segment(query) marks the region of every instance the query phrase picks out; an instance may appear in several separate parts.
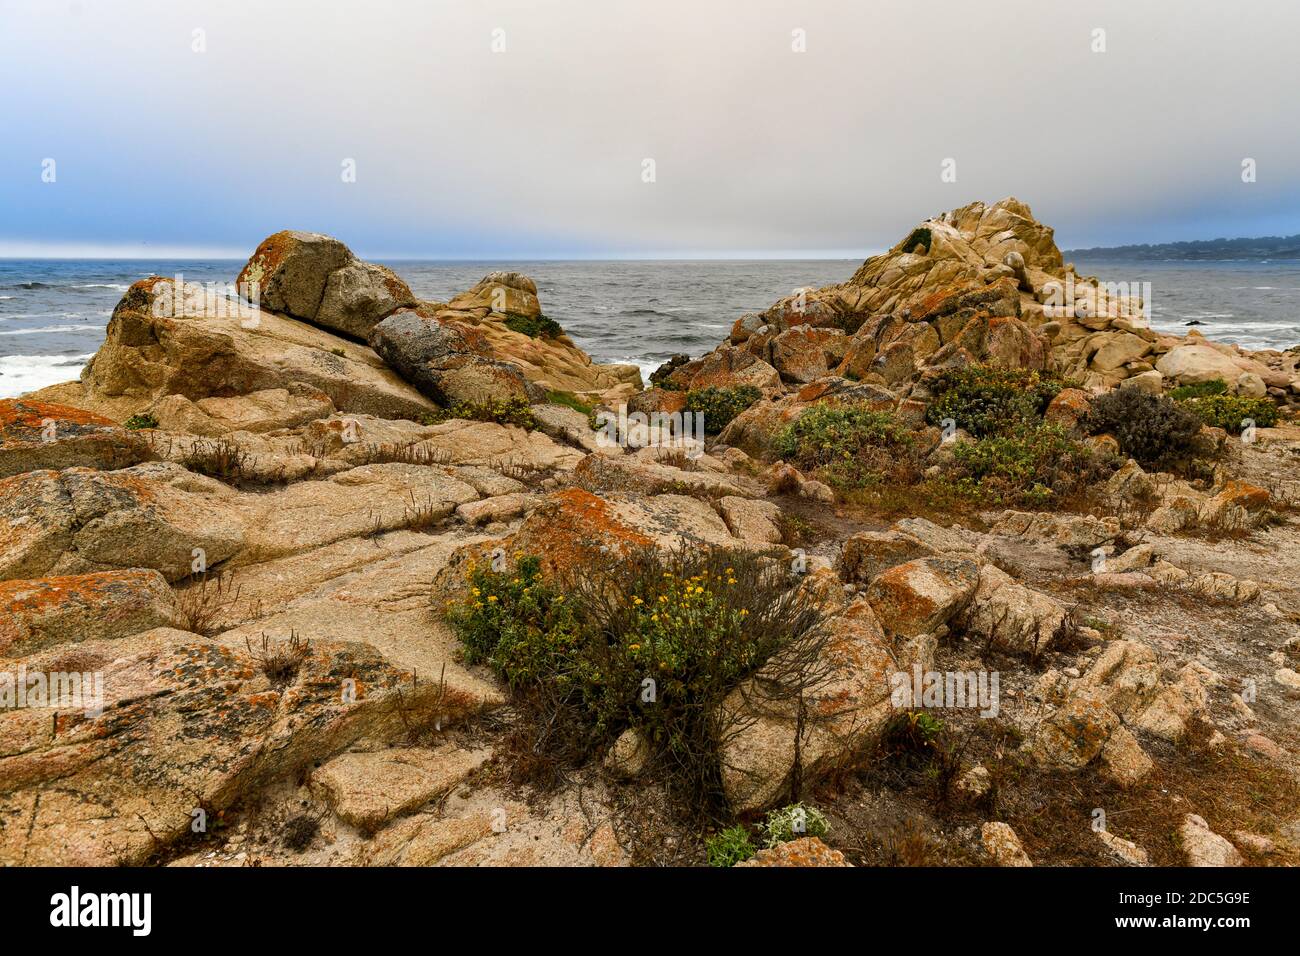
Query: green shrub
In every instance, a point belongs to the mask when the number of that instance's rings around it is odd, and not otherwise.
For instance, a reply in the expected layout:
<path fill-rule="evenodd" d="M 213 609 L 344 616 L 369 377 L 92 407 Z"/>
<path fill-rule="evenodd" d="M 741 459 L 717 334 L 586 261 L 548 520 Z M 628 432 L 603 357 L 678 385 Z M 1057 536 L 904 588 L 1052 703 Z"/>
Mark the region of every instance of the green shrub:
<path fill-rule="evenodd" d="M 489 422 L 505 425 L 514 425 L 531 431 L 537 428 L 537 423 L 529 402 L 520 396 L 504 400 L 496 400 L 484 403 L 474 403 L 460 402 L 441 410 L 436 415 L 428 416 L 424 421 L 427 425 L 455 419 Z"/>
<path fill-rule="evenodd" d="M 881 734 L 879 748 L 885 756 L 907 763 L 928 759 L 936 753 L 944 728 L 943 722 L 925 711 L 909 710 L 898 713 L 887 722 Z"/>
<path fill-rule="evenodd" d="M 1021 424 L 1012 430 L 970 442 L 958 442 L 952 449 L 958 477 L 979 485 L 982 496 L 998 501 L 1043 505 L 1062 494 L 1069 493 L 1099 477 L 1103 466 L 1095 452 L 1076 440 L 1059 424 L 1040 422 Z"/>
<path fill-rule="evenodd" d="M 562 405 L 579 412 L 585 416 L 592 417 L 594 410 L 594 406 L 584 402 L 576 396 L 569 392 L 555 390 L 547 392 L 547 401 L 552 404 Z"/>
<path fill-rule="evenodd" d="M 124 423 L 124 427 L 129 430 L 156 429 L 160 426 L 158 420 L 152 413 L 137 413 L 129 417 Z"/>
<path fill-rule="evenodd" d="M 705 432 L 709 434 L 717 434 L 734 418 L 759 400 L 762 392 L 756 387 L 749 384 L 733 387 L 709 387 L 687 392 L 686 409 L 694 413 L 703 415 Z"/>
<path fill-rule="evenodd" d="M 926 419 L 931 424 L 940 426 L 945 419 L 951 419 L 961 428 L 977 438 L 1005 432 L 1025 423 L 1040 420 L 1049 402 L 1067 385 L 1061 379 L 1037 371 L 1019 368 L 1007 369 L 981 365 L 976 365 L 949 371 L 940 376 L 931 389 L 935 397 L 927 408 Z"/>
<path fill-rule="evenodd" d="M 470 662 L 486 662 L 522 697 L 538 708 L 538 723 L 574 727 L 556 746 L 572 746 L 578 736 L 594 748 L 631 726 L 649 743 L 669 784 L 687 793 L 696 809 L 721 805 L 722 793 L 719 748 L 735 718 L 724 713 L 721 701 L 742 681 L 782 650 L 772 685 L 793 687 L 820 658 L 821 614 L 808 595 L 750 551 L 683 551 L 668 556 L 650 549 L 614 557 L 574 574 L 568 583 L 543 581 L 536 557 L 520 557 L 513 569 L 473 568 L 466 598 L 449 606 L 447 616 Z"/>
<path fill-rule="evenodd" d="M 1147 468 L 1160 470 L 1187 469 L 1198 458 L 1208 453 L 1205 442 L 1200 438 L 1202 420 L 1196 413 L 1167 397 L 1148 394 L 1136 388 L 1116 388 L 1095 399 L 1081 424 L 1091 434 L 1111 433 L 1117 440 L 1122 452 Z"/>
<path fill-rule="evenodd" d="M 1178 401 L 1226 394 L 1228 389 L 1227 383 L 1220 378 L 1204 382 L 1182 385 L 1174 388 L 1168 393 L 1170 398 Z"/>
<path fill-rule="evenodd" d="M 1278 413 L 1276 404 L 1271 399 L 1230 396 L 1223 393 L 1185 400 L 1182 405 L 1190 410 L 1206 425 L 1221 428 L 1231 433 L 1238 434 L 1243 430 L 1243 421 L 1249 420 L 1259 427 L 1271 427 L 1277 423 Z"/>
<path fill-rule="evenodd" d="M 829 832 L 829 826 L 823 814 L 814 807 L 807 807 L 801 803 L 795 803 L 768 813 L 765 821 L 758 827 L 765 835 L 766 848 L 770 848 L 782 843 L 806 837 L 823 837 Z"/>
<path fill-rule="evenodd" d="M 706 847 L 708 863 L 711 867 L 730 867 L 753 857 L 756 851 L 751 841 L 749 832 L 743 825 L 737 824 L 713 835 L 706 840 Z"/>
<path fill-rule="evenodd" d="M 903 241 L 898 248 L 905 253 L 911 253 L 918 244 L 924 246 L 924 254 L 928 255 L 932 240 L 932 234 L 930 229 L 923 227 L 917 227 Z"/>
<path fill-rule="evenodd" d="M 564 334 L 562 327 L 555 321 L 543 315 L 533 316 L 527 316 L 516 314 L 508 314 L 503 324 L 513 331 L 534 338 L 557 338 Z"/>
<path fill-rule="evenodd" d="M 840 406 L 817 405 L 777 433 L 773 441 L 774 448 L 781 457 L 801 467 L 817 467 L 839 464 L 860 463 L 868 471 L 886 468 L 900 450 L 910 448 L 913 439 L 907 429 L 888 414 L 874 410 L 864 402 Z"/>
<path fill-rule="evenodd" d="M 577 646 L 578 630 L 570 604 L 566 604 L 564 595 L 541 580 L 540 563 L 537 557 L 522 556 L 513 571 L 494 571 L 491 567 L 473 566 L 469 576 L 469 594 L 464 602 L 451 608 L 447 617 L 459 638 L 468 663 L 488 663 L 512 688 L 547 679 L 570 680 L 568 659 Z"/>

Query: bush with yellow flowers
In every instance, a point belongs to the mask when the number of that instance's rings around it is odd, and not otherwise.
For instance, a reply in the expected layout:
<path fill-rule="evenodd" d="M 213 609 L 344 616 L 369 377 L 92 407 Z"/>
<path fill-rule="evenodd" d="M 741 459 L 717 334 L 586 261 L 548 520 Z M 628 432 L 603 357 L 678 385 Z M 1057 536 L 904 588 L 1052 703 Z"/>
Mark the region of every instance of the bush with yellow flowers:
<path fill-rule="evenodd" d="M 469 590 L 465 600 L 448 608 L 448 619 L 460 640 L 467 663 L 488 663 L 512 688 L 566 674 L 566 664 L 577 644 L 578 630 L 572 611 L 563 594 L 542 580 L 539 560 L 535 557 L 520 555 L 514 568 L 498 572 L 488 566 L 472 565 L 469 576 Z"/>
<path fill-rule="evenodd" d="M 722 794 L 719 746 L 731 729 L 721 703 L 735 687 L 779 654 L 793 663 L 782 672 L 796 684 L 800 667 L 814 664 L 822 637 L 821 614 L 783 563 L 746 551 L 686 549 L 670 554 L 648 549 L 609 558 L 562 581 L 543 581 L 537 557 L 520 556 L 506 569 L 475 568 L 470 575 L 470 593 L 447 614 L 470 662 L 486 661 L 514 690 L 517 707 L 532 711 L 540 730 L 531 750 L 549 745 L 564 748 L 568 757 L 600 753 L 623 730 L 634 727 L 651 746 L 657 771 L 669 785 L 679 785 L 695 809 L 718 806 Z"/>

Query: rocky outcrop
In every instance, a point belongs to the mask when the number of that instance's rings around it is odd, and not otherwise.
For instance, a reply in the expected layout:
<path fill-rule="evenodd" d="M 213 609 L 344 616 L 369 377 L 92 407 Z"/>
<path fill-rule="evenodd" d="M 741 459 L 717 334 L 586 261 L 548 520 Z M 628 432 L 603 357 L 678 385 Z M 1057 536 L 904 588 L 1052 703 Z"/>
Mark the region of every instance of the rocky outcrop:
<path fill-rule="evenodd" d="M 417 301 L 408 286 L 388 268 L 358 260 L 343 243 L 326 235 L 284 230 L 262 241 L 236 279 L 246 296 L 259 295 L 262 307 L 362 341 L 376 323 L 399 308 L 414 306 Z"/>
<path fill-rule="evenodd" d="M 370 343 L 380 357 L 424 394 L 440 404 L 451 405 L 460 402 L 479 404 L 528 398 L 524 376 L 517 366 L 491 358 L 484 339 L 452 323 L 427 318 L 412 310 L 403 310 L 379 322 L 370 333 Z"/>
<path fill-rule="evenodd" d="M 667 829 L 664 743 L 620 715 L 581 733 L 588 760 L 520 803 L 515 772 L 547 774 L 525 701 L 487 668 L 466 663 L 447 601 L 464 599 L 470 569 L 536 555 L 549 582 L 563 584 L 632 551 L 741 550 L 774 573 L 782 600 L 816 604 L 818 638 L 753 661 L 714 699 L 721 794 L 735 815 L 816 799 L 837 828 L 760 851 L 753 865 L 839 865 L 874 852 L 1026 866 L 1019 828 L 1040 866 L 1063 862 L 1050 825 L 1077 825 L 1077 794 L 1101 781 L 1134 797 L 1125 831 L 1152 832 L 1141 808 L 1168 803 L 1151 788 L 1177 781 L 1186 812 L 1204 812 L 1240 849 L 1190 815 L 1176 838 L 1137 844 L 1103 830 L 1068 850 L 1133 865 L 1291 857 L 1285 829 L 1236 792 L 1282 793 L 1300 687 L 1292 471 L 1300 434 L 1286 421 L 1247 440 L 1217 434 L 1221 458 L 1195 481 L 1123 465 L 1079 513 L 974 507 L 889 521 L 912 500 L 869 484 L 828 486 L 835 474 L 774 459 L 779 431 L 817 406 L 867 405 L 907 428 L 928 477 L 941 475 L 969 433 L 945 442 L 925 418 L 937 375 L 970 362 L 1071 372 L 1085 387 L 1062 390 L 1045 416 L 1075 433 L 1097 390 L 1115 385 L 1154 391 L 1218 371 L 1238 394 L 1291 395 L 1286 358 L 1151 334 L 1133 302 L 1075 274 L 1024 205 L 1010 200 L 931 219 L 841 285 L 807 292 L 737 321 L 729 341 L 711 354 L 669 363 L 660 386 L 630 401 L 634 411 L 682 412 L 690 389 L 754 385 L 760 396 L 721 432 L 670 449 L 652 446 L 653 428 L 633 423 L 611 445 L 572 399 L 617 405 L 640 386 L 635 368 L 594 365 L 543 312 L 535 282 L 517 273 L 493 273 L 447 303 L 424 302 L 329 237 L 284 233 L 265 242 L 244 272 L 264 286 L 260 308 L 218 316 L 205 298 L 160 278 L 131 287 L 84 379 L 0 407 L 0 698 L 10 672 L 103 680 L 101 699 L 0 709 L 0 864 L 275 863 L 410 865 L 701 863 L 700 834 Z M 895 678 L 938 675 L 951 681 L 1000 672 L 996 701 L 894 700 Z M 448 416 L 443 406 L 516 398 L 533 403 L 516 425 Z M 1223 761 L 1244 784 L 1205 795 L 1185 772 Z M 925 825 L 914 837 L 868 830 L 905 812 Z M 1082 296 L 1068 314 L 1055 315 L 1055 282 Z M 841 841 L 838 820 L 864 822 L 866 840 Z M 952 800 L 974 827 L 928 808 Z M 1240 831 L 1221 824 L 1235 805 L 1251 816 Z M 1030 774 L 1003 774 L 1008 759 L 1040 763 Z"/>
<path fill-rule="evenodd" d="M 978 566 L 969 560 L 936 557 L 916 559 L 883 571 L 872 580 L 866 591 L 866 598 L 887 632 L 898 637 L 909 638 L 931 633 L 963 610 L 976 592 L 980 578 Z"/>
<path fill-rule="evenodd" d="M 890 696 L 890 674 L 916 665 L 928 666 L 924 644 L 899 647 L 886 636 L 869 603 L 861 598 L 847 602 L 829 571 L 815 571 L 804 586 L 810 593 L 824 594 L 827 638 L 806 687 L 794 695 L 788 685 L 793 675 L 804 673 L 779 656 L 734 691 L 724 703 L 722 722 L 727 729 L 721 751 L 724 786 L 732 806 L 742 811 L 770 806 L 783 795 L 796 769 L 806 783 L 848 762 L 877 736 L 894 711 Z"/>
<path fill-rule="evenodd" d="M 39 469 L 59 469 L 80 466 L 110 470 L 135 464 L 152 458 L 153 454 L 147 443 L 124 429 L 111 420 L 73 407 L 37 401 L 19 399 L 0 401 L 0 479 Z"/>
<path fill-rule="evenodd" d="M 173 627 L 181 624 L 175 597 L 162 575 L 155 571 L 130 570 L 2 582 L 0 585 L 0 658 L 23 656 L 56 644 L 127 637 L 159 627 Z"/>
<path fill-rule="evenodd" d="M 587 401 L 617 404 L 641 389 L 641 376 L 637 365 L 597 365 L 561 329 L 544 317 L 535 282 L 528 277 L 516 272 L 493 272 L 447 303 L 422 303 L 418 312 L 434 324 L 450 328 L 449 338 L 467 340 L 449 351 L 464 353 L 457 368 L 469 368 L 451 379 L 483 376 L 475 357 L 507 363 L 517 369 L 540 397 L 551 391 L 567 392 Z M 456 363 L 445 354 L 437 361 Z"/>
<path fill-rule="evenodd" d="M 1129 380 L 1148 390 L 1221 377 L 1238 394 L 1286 396 L 1300 395 L 1295 358 L 1278 353 L 1248 353 L 1238 347 L 1211 343 L 1194 331 L 1183 340 L 1151 330 L 1141 287 L 1081 276 L 1060 257 L 1051 229 L 1036 220 L 1026 204 L 1010 197 L 990 205 L 977 202 L 922 222 L 888 252 L 868 259 L 848 281 L 818 289 L 802 289 L 764 311 L 739 318 L 725 344 L 675 371 L 668 381 L 687 388 L 701 370 L 712 371 L 700 381 L 748 382 L 778 394 L 832 374 L 886 386 L 905 398 L 925 375 L 978 362 L 1003 367 L 1055 370 L 1097 391 Z M 737 362 L 762 361 L 764 374 L 735 370 Z"/>
<path fill-rule="evenodd" d="M 268 390 L 306 386 L 325 394 L 337 409 L 386 417 L 415 419 L 437 407 L 392 371 L 369 349 L 297 320 L 259 309 L 211 308 L 208 298 L 176 289 L 174 280 L 154 277 L 135 283 L 119 303 L 108 325 L 105 342 L 83 371 L 81 381 L 44 389 L 34 397 L 62 402 L 121 421 L 172 395 L 195 402 L 212 397 L 244 396 Z"/>
<path fill-rule="evenodd" d="M 0 861 L 7 865 L 128 865 L 141 863 L 203 819 L 214 826 L 218 815 L 237 795 L 340 751 L 362 738 L 392 740 L 404 732 L 398 693 L 406 707 L 441 705 L 449 721 L 465 715 L 465 707 L 440 696 L 438 683 L 418 684 L 363 644 L 313 643 L 273 682 L 258 656 L 201 640 L 194 635 L 164 630 L 141 634 L 127 653 L 115 642 L 86 642 L 79 647 L 84 670 L 102 669 L 102 711 L 98 715 L 64 714 L 59 722 L 29 720 L 27 711 L 0 711 L 0 735 L 7 743 L 0 769 Z M 45 659 L 31 659 L 28 669 L 49 666 Z"/>

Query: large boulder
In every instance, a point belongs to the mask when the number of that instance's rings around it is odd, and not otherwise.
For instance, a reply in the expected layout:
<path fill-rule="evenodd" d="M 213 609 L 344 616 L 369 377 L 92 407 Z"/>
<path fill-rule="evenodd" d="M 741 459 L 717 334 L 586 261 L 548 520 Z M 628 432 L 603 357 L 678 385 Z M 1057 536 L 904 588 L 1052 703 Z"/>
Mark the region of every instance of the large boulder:
<path fill-rule="evenodd" d="M 1013 368 L 1043 369 L 1046 363 L 1047 351 L 1041 339 L 1022 321 L 1008 317 L 990 319 L 985 343 L 988 363 L 997 367 Z"/>
<path fill-rule="evenodd" d="M 980 574 L 978 566 L 972 561 L 960 558 L 930 557 L 916 559 L 888 569 L 877 575 L 867 587 L 866 598 L 887 633 L 902 638 L 910 638 L 933 632 L 963 610 L 974 595 L 979 584 Z"/>
<path fill-rule="evenodd" d="M 777 335 L 771 342 L 771 363 L 785 381 L 807 384 L 827 375 L 830 367 L 837 364 L 844 357 L 846 338 L 843 332 L 837 329 L 820 329 L 807 326 L 798 326 Z"/>
<path fill-rule="evenodd" d="M 1208 344 L 1199 344 L 1194 341 L 1171 349 L 1155 363 L 1155 367 L 1166 380 L 1172 380 L 1182 384 L 1192 384 L 1220 379 L 1227 383 L 1230 389 L 1236 388 L 1243 373 L 1252 373 L 1261 378 L 1270 371 L 1256 362 L 1240 357 L 1234 357 Z"/>
<path fill-rule="evenodd" d="M 0 400 L 0 478 L 40 469 L 60 469 L 79 466 L 110 470 L 129 466 L 149 459 L 154 456 L 145 440 L 125 430 L 110 419 L 69 406 L 26 399 Z"/>
<path fill-rule="evenodd" d="M 747 351 L 728 346 L 724 346 L 698 359 L 677 367 L 668 377 L 668 382 L 674 387 L 684 390 L 700 389 L 708 387 L 731 388 L 744 385 L 750 385 L 765 391 L 779 390 L 781 385 L 780 374 L 771 365 Z"/>
<path fill-rule="evenodd" d="M 495 271 L 487 275 L 467 291 L 459 294 L 447 303 L 447 307 L 453 310 L 479 313 L 479 318 L 485 318 L 491 313 L 496 312 L 508 317 L 539 318 L 543 314 L 536 284 L 530 277 L 514 271 Z"/>
<path fill-rule="evenodd" d="M 391 269 L 377 264 L 354 261 L 330 273 L 319 309 L 314 318 L 315 324 L 363 341 L 377 322 L 399 309 L 416 305 L 417 301 L 408 286 Z"/>
<path fill-rule="evenodd" d="M 248 298 L 258 297 L 261 306 L 362 341 L 377 322 L 400 308 L 415 305 L 417 301 L 406 283 L 385 267 L 359 261 L 343 243 L 326 235 L 284 230 L 263 240 L 236 279 Z"/>
<path fill-rule="evenodd" d="M 415 310 L 403 309 L 379 322 L 370 333 L 369 342 L 385 362 L 428 397 L 442 404 L 496 402 L 529 397 L 524 376 L 517 366 L 491 358 L 483 340 L 470 329 L 424 316 Z"/>
<path fill-rule="evenodd" d="M 1069 611 L 1056 600 L 1022 585 L 993 565 L 987 564 L 980 568 L 979 586 L 959 622 L 968 635 L 991 647 L 1035 656 L 1049 647 L 1054 640 L 1065 633 L 1069 618 Z"/>
<path fill-rule="evenodd" d="M 191 573 L 198 554 L 209 567 L 235 554 L 243 545 L 246 523 L 233 506 L 239 495 L 220 482 L 193 474 L 176 464 L 156 462 L 112 472 L 101 472 L 78 468 L 62 471 L 39 471 L 0 480 L 0 580 L 27 578 L 127 568 L 155 569 L 172 581 Z"/>
<path fill-rule="evenodd" d="M 159 629 L 120 641 L 90 641 L 77 646 L 78 670 L 102 674 L 100 706 L 86 712 L 61 710 L 56 723 L 47 714 L 22 710 L 0 710 L 0 822 L 0 865 L 139 865 L 203 822 L 209 832 L 223 810 L 245 795 L 325 761 L 362 739 L 383 744 L 405 738 L 411 713 L 438 712 L 445 727 L 478 707 L 477 701 L 446 694 L 437 680 L 417 681 L 366 644 L 310 640 L 290 650 L 290 633 L 269 634 L 268 649 L 223 646 L 177 630 Z M 26 659 L 28 673 L 61 670 L 58 647 Z M 282 668 L 268 668 L 266 653 L 285 655 L 292 663 Z"/>
<path fill-rule="evenodd" d="M 257 293 L 261 304 L 265 309 L 309 321 L 314 319 L 318 311 L 331 273 L 349 263 L 353 258 L 351 251 L 341 242 L 325 235 L 295 231 L 281 231 L 263 240 L 238 275 L 237 284 Z"/>
<path fill-rule="evenodd" d="M 174 280 L 156 277 L 135 282 L 117 306 L 107 328 L 105 343 L 83 371 L 81 381 L 47 388 L 29 398 L 65 403 L 121 421 L 172 394 L 194 402 L 211 397 L 243 396 L 263 391 L 308 386 L 324 393 L 338 410 L 414 420 L 437 407 L 391 370 L 369 349 L 299 321 L 264 310 L 207 307 L 204 297 L 177 288 Z"/>
<path fill-rule="evenodd" d="M 771 805 L 786 795 L 796 766 L 803 782 L 810 782 L 844 763 L 873 740 L 893 714 L 889 676 L 914 664 L 929 664 L 918 656 L 900 658 L 866 600 L 860 598 L 846 604 L 829 571 L 822 570 L 806 583 L 810 591 L 825 593 L 827 639 L 803 693 L 793 693 L 790 684 L 802 671 L 780 654 L 729 695 L 723 705 L 724 741 L 720 751 L 724 788 L 732 808 L 740 813 Z"/>
<path fill-rule="evenodd" d="M 179 620 L 175 597 L 163 576 L 156 571 L 126 570 L 0 583 L 0 657 L 19 657 L 55 644 L 127 637 L 157 627 L 177 626 Z"/>

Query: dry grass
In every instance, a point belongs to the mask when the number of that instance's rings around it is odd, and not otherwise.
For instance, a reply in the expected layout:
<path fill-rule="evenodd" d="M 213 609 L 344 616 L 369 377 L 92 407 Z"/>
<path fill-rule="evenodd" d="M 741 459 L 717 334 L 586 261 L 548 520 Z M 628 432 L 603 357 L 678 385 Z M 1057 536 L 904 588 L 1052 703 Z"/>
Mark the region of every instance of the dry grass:
<path fill-rule="evenodd" d="M 240 594 L 239 588 L 233 586 L 233 574 L 218 573 L 213 575 L 206 571 L 200 574 L 192 574 L 186 586 L 176 590 L 176 600 L 179 622 L 185 630 L 205 636 L 210 636 L 218 631 L 217 622 L 223 613 L 237 602 Z"/>
<path fill-rule="evenodd" d="M 410 530 L 420 532 L 431 532 L 437 529 L 445 518 L 434 501 L 417 502 L 413 491 L 408 493 L 410 503 L 404 507 L 403 525 Z"/>
<path fill-rule="evenodd" d="M 1219 752 L 1194 750 L 1191 746 L 1172 751 L 1142 785 L 1125 791 L 1093 774 L 1082 775 L 1022 766 L 1002 799 L 1002 818 L 1015 829 L 1031 858 L 1037 862 L 1073 865 L 1114 865 L 1091 827 L 1095 808 L 1105 810 L 1108 830 L 1145 848 L 1155 866 L 1186 865 L 1176 834 L 1188 812 L 1202 816 L 1216 833 L 1227 835 L 1238 829 L 1267 835 L 1275 831 L 1280 808 L 1300 805 L 1300 784 L 1283 769 L 1227 748 Z M 1242 849 L 1249 862 L 1259 865 L 1293 865 L 1299 862 L 1293 853 L 1259 858 Z"/>
<path fill-rule="evenodd" d="M 228 482 L 239 481 L 252 471 L 252 457 L 238 443 L 224 437 L 215 439 L 199 439 L 181 457 L 181 464 L 188 470 Z"/>
<path fill-rule="evenodd" d="M 363 446 L 362 453 L 365 461 L 370 464 L 381 464 L 394 463 L 424 466 L 446 466 L 450 461 L 451 456 L 444 449 L 416 442 L 407 444 L 393 443 L 380 444 L 372 443 Z"/>
<path fill-rule="evenodd" d="M 454 720 L 478 707 L 478 703 L 473 696 L 463 691 L 448 687 L 445 678 L 445 663 L 441 670 L 436 692 L 430 700 L 414 702 L 419 686 L 419 677 L 413 673 L 410 690 L 412 699 L 408 700 L 407 696 L 399 686 L 391 697 L 392 705 L 402 722 L 407 743 L 414 746 L 429 746 L 441 739 L 447 728 Z"/>
<path fill-rule="evenodd" d="M 292 682 L 310 652 L 310 641 L 301 639 L 296 631 L 291 631 L 290 637 L 284 641 L 272 643 L 264 632 L 261 636 L 260 648 L 254 648 L 249 638 L 245 639 L 248 652 L 262 672 L 274 687 L 281 688 Z"/>

